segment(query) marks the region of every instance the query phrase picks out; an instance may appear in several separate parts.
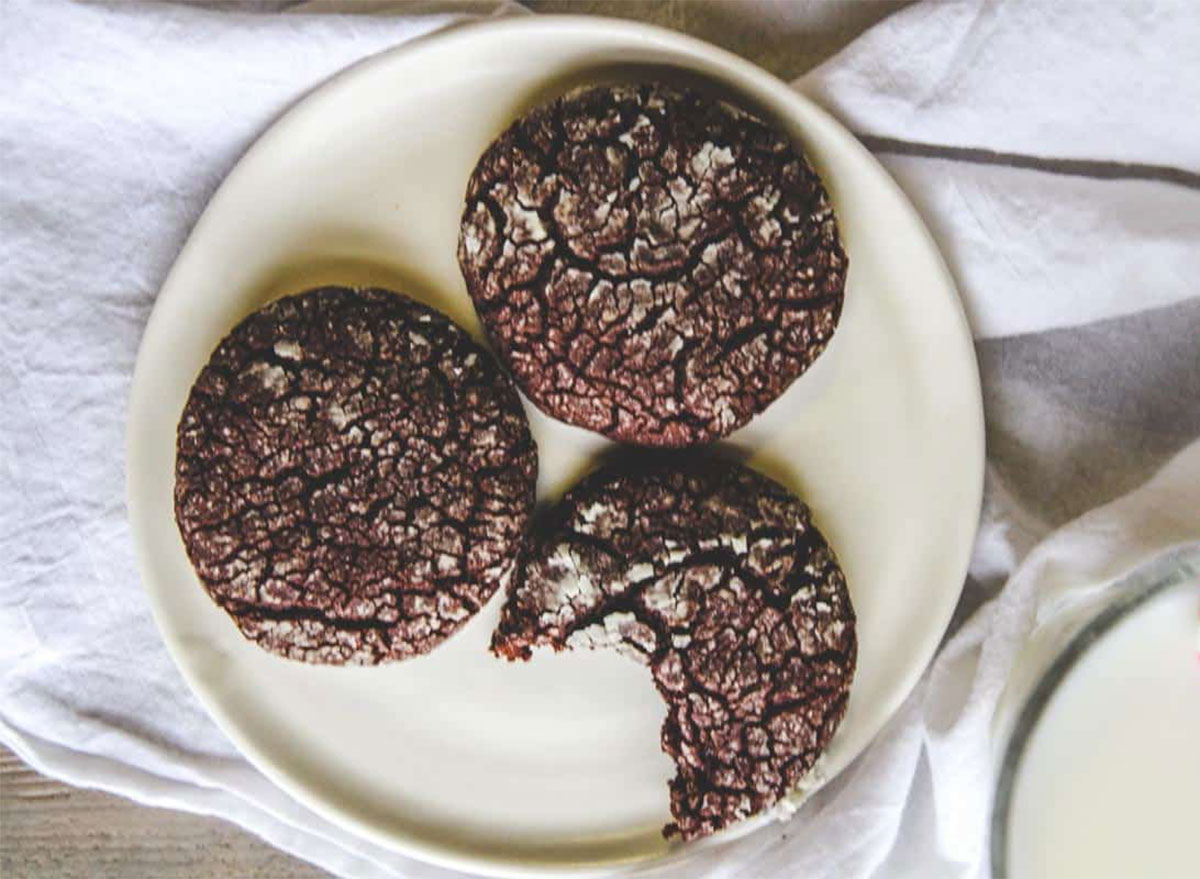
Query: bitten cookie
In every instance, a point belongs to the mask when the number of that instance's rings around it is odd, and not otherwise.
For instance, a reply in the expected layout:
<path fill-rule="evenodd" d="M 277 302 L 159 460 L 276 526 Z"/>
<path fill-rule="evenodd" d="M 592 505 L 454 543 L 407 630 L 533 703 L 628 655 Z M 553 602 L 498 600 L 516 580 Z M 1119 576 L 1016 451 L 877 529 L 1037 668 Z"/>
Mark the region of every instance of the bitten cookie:
<path fill-rule="evenodd" d="M 229 613 L 243 634 L 274 654 L 315 663 L 372 664 L 424 654 L 462 625 L 512 576 L 533 506 L 537 455 L 518 396 L 491 356 L 445 316 L 404 296 L 383 290 L 323 288 L 278 300 L 246 318 L 219 344 L 192 388 L 177 430 L 175 517 L 189 557 L 211 598 Z"/>
<path fill-rule="evenodd" d="M 678 766 L 669 790 L 674 821 L 663 833 L 688 839 L 707 835 L 773 806 L 810 772 L 844 715 L 856 660 L 855 618 L 843 574 L 832 551 L 812 523 L 807 506 L 780 485 L 743 466 L 709 460 L 608 468 L 592 474 L 567 494 L 533 544 L 521 578 L 513 582 L 493 643 L 493 651 L 510 659 L 530 658 L 532 647 L 612 647 L 648 665 L 668 709 L 661 745 Z"/>
<path fill-rule="evenodd" d="M 825 188 L 797 145 L 774 125 L 697 91 L 656 84 L 578 89 L 521 117 L 486 150 L 469 181 L 458 252 L 463 277 L 494 346 L 528 397 L 551 416 L 623 442 L 681 448 L 722 438 L 762 411 L 808 368 L 829 343 L 841 314 L 848 263 Z"/>

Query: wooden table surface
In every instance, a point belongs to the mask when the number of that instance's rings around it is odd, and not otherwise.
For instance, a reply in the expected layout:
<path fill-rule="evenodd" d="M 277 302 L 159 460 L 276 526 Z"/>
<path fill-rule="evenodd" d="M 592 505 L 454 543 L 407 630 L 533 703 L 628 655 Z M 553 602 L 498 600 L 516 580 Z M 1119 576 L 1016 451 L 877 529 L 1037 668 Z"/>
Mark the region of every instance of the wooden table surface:
<path fill-rule="evenodd" d="M 231 823 L 163 809 L 152 809 L 106 793 L 70 787 L 35 773 L 8 750 L 0 747 L 0 876 L 4 879 L 225 879 L 325 879 L 331 874 L 279 852 Z"/>

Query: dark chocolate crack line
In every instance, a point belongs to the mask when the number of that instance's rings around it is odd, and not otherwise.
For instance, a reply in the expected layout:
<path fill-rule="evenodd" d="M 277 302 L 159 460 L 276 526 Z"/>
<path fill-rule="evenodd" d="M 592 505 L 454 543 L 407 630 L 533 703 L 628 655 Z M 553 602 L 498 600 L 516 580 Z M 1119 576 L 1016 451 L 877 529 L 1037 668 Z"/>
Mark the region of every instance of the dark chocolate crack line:
<path fill-rule="evenodd" d="M 493 651 L 510 659 L 528 659 L 532 648 L 612 647 L 647 665 L 668 708 L 660 743 L 678 767 L 669 789 L 673 822 L 663 830 L 668 837 L 698 838 L 769 808 L 796 786 L 813 767 L 844 715 L 856 659 L 855 619 L 844 577 L 830 548 L 813 525 L 807 507 L 778 484 L 740 465 L 704 461 L 598 471 L 570 491 L 535 538 L 522 577 L 513 582 L 493 643 Z"/>
<path fill-rule="evenodd" d="M 276 301 L 242 321 L 218 346 L 191 391 L 177 432 L 175 516 L 189 557 L 211 597 L 230 614 L 244 635 L 275 654 L 309 662 L 371 664 L 423 654 L 456 630 L 512 577 L 533 505 L 537 455 L 518 396 L 491 356 L 444 316 L 397 293 L 329 287 Z"/>
<path fill-rule="evenodd" d="M 495 348 L 533 402 L 552 416 L 620 441 L 678 448 L 724 437 L 764 409 L 807 369 L 830 342 L 841 312 L 848 265 L 826 190 L 798 147 L 776 128 L 723 102 L 660 84 L 577 90 L 520 118 L 484 153 L 469 182 L 458 253 L 465 282 Z"/>

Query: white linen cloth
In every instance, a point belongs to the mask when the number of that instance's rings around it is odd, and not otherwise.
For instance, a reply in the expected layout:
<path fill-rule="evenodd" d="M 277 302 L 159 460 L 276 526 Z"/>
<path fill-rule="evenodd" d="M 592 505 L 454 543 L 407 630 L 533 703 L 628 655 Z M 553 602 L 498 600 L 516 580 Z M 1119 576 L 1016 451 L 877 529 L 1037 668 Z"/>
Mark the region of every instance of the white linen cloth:
<path fill-rule="evenodd" d="M 1185 3 L 1059 5 L 1035 3 L 922 3 L 902 9 L 876 24 L 798 83 L 865 138 L 919 206 L 956 274 L 977 339 L 988 415 L 989 474 L 982 530 L 953 634 L 914 695 L 865 754 L 790 821 L 694 859 L 689 876 L 984 876 L 993 711 L 1022 645 L 1075 590 L 1095 591 L 1169 547 L 1200 541 L 1200 124 L 1200 16 Z M 224 739 L 185 687 L 159 640 L 135 569 L 124 507 L 124 407 L 140 334 L 166 271 L 210 194 L 249 143 L 287 106 L 337 70 L 374 52 L 449 24 L 465 11 L 391 16 L 269 15 L 163 5 L 0 1 L 0 507 L 0 739 L 37 769 L 73 783 L 104 788 L 146 803 L 221 816 L 341 876 L 451 876 L 360 840 L 311 814 L 261 776 Z M 776 4 L 735 4 L 736 14 L 779 30 Z"/>

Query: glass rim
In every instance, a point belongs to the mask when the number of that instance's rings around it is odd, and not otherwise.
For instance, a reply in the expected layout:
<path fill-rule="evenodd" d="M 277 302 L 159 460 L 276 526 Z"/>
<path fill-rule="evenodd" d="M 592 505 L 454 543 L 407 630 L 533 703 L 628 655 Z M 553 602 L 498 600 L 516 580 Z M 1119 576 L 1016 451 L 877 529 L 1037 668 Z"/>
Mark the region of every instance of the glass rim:
<path fill-rule="evenodd" d="M 1011 812 L 1017 778 L 1027 745 L 1041 718 L 1059 687 L 1082 658 L 1095 644 L 1133 612 L 1153 597 L 1200 575 L 1200 547 L 1195 544 L 1172 550 L 1137 568 L 1110 587 L 1118 594 L 1074 634 L 1048 667 L 1024 701 L 1008 736 L 994 790 L 990 820 L 990 871 L 993 879 L 1002 879 L 1009 875 L 1009 839 Z"/>

